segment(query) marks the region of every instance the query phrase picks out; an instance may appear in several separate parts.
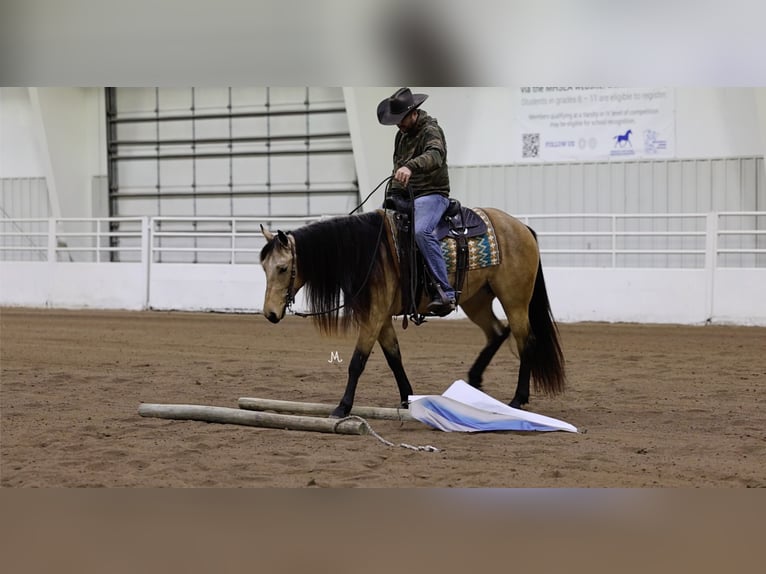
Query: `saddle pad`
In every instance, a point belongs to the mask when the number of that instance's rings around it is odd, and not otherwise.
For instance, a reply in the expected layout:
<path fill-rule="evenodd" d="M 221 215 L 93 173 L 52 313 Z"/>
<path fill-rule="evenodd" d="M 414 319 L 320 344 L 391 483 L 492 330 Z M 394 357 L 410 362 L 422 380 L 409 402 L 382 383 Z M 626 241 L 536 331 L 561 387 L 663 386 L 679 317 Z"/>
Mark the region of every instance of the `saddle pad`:
<path fill-rule="evenodd" d="M 468 239 L 468 269 L 473 270 L 492 266 L 500 264 L 500 254 L 494 229 L 491 222 L 482 209 L 473 208 L 474 212 L 478 214 L 488 227 L 485 234 L 474 237 Z M 447 237 L 441 240 L 442 253 L 446 263 L 448 273 L 455 273 L 457 266 L 457 244 L 455 239 Z"/>

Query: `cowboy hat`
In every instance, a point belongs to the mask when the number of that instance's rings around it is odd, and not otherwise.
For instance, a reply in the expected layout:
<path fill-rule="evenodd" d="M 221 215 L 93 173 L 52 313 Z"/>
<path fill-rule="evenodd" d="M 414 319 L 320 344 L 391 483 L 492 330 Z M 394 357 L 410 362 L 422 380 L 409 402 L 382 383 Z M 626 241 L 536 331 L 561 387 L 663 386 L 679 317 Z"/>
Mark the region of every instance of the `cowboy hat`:
<path fill-rule="evenodd" d="M 418 107 L 428 98 L 428 94 L 413 94 L 409 88 L 401 88 L 395 92 L 392 96 L 381 101 L 377 108 L 377 114 L 379 122 L 384 125 L 395 125 L 400 123 L 401 121 L 409 112 Z"/>

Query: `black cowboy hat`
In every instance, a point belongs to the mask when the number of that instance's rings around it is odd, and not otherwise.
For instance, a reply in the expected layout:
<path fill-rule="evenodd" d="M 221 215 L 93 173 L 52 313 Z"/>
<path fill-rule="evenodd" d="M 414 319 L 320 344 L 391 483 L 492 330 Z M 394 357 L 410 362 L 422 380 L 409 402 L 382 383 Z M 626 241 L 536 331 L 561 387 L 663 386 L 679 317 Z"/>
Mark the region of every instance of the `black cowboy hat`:
<path fill-rule="evenodd" d="M 401 121 L 409 112 L 418 107 L 428 98 L 428 94 L 413 94 L 409 88 L 401 88 L 395 92 L 392 96 L 381 101 L 377 109 L 377 114 L 379 122 L 384 125 L 395 125 L 400 123 Z"/>

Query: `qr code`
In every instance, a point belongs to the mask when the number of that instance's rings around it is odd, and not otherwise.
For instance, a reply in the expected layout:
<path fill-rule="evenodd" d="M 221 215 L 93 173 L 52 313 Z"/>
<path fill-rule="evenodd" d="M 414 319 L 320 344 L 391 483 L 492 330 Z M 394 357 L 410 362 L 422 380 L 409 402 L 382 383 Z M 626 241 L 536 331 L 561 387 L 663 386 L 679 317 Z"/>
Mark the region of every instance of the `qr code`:
<path fill-rule="evenodd" d="M 540 133 L 528 133 L 526 134 L 522 134 L 522 141 L 523 145 L 522 158 L 535 158 L 539 156 Z"/>

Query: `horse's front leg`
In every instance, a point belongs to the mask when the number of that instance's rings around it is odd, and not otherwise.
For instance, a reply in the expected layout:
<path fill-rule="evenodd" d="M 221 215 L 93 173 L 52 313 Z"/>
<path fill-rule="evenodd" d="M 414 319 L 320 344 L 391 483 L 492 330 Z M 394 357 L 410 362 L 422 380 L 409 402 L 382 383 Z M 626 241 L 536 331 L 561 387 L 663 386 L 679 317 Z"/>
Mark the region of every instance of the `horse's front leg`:
<path fill-rule="evenodd" d="M 408 407 L 408 397 L 413 394 L 413 390 L 403 367 L 399 345 L 392 321 L 390 319 L 384 323 L 379 336 L 378 341 L 382 349 L 387 362 L 395 377 L 400 395 L 400 406 L 404 408 Z"/>
<path fill-rule="evenodd" d="M 365 325 L 361 328 L 354 352 L 348 368 L 348 380 L 344 394 L 338 406 L 335 408 L 330 416 L 334 418 L 342 418 L 348 416 L 353 405 L 357 384 L 360 377 L 366 365 L 370 353 L 378 336 L 380 329 L 380 325 L 377 325 L 375 329 Z"/>

